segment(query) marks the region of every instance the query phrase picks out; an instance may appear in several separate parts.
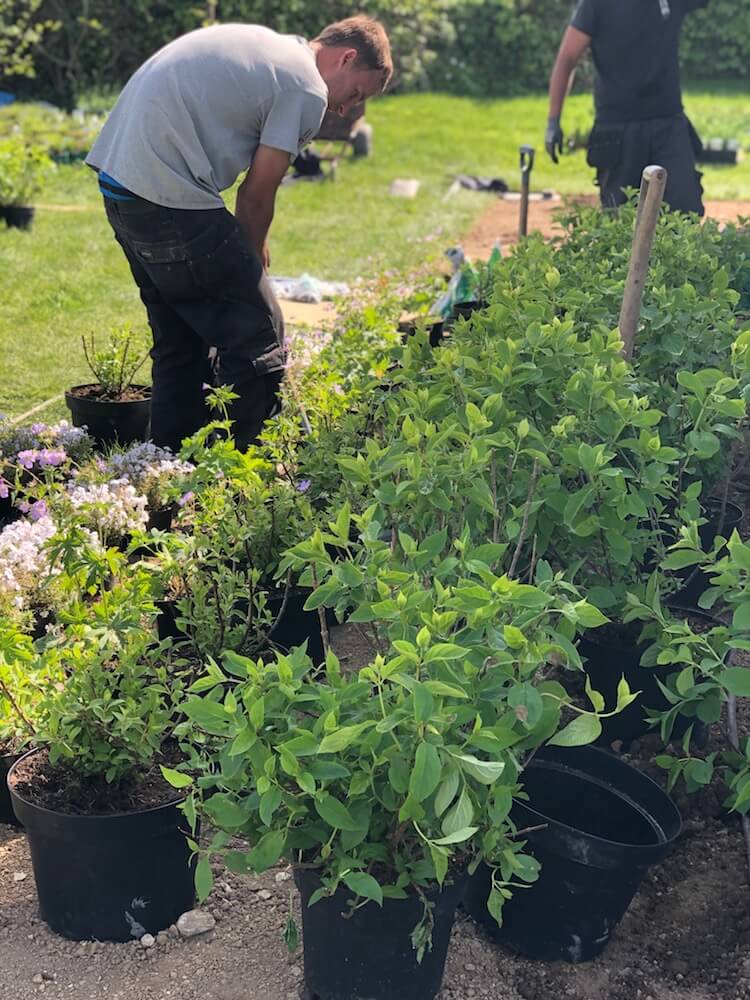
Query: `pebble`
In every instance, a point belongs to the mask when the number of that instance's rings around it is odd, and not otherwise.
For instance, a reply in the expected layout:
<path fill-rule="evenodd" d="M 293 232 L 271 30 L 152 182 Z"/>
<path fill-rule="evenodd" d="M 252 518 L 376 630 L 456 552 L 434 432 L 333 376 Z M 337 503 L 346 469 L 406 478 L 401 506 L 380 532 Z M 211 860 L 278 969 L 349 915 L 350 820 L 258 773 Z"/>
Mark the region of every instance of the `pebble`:
<path fill-rule="evenodd" d="M 276 873 L 275 878 L 275 882 L 279 884 L 290 880 L 293 877 L 289 871 L 281 871 Z"/>
<path fill-rule="evenodd" d="M 140 943 L 143 948 L 146 949 L 152 948 L 156 944 L 156 939 L 149 933 L 145 933 L 140 939 Z"/>
<path fill-rule="evenodd" d="M 265 901 L 270 900 L 273 894 L 269 890 L 263 889 L 257 893 L 258 897 Z"/>
<path fill-rule="evenodd" d="M 214 917 L 209 913 L 205 911 L 195 909 L 182 914 L 177 921 L 177 928 L 181 936 L 185 938 L 190 938 L 208 932 L 214 928 L 216 922 Z"/>

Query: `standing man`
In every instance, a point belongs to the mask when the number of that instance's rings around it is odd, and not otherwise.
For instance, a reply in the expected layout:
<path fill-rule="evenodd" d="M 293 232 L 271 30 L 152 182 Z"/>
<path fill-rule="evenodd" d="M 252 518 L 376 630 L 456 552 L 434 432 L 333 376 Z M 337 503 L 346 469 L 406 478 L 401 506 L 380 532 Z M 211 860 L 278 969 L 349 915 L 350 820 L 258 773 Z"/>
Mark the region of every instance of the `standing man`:
<path fill-rule="evenodd" d="M 352 106 L 383 91 L 392 74 L 391 48 L 382 25 L 368 17 L 358 16 L 327 26 L 313 42 L 255 25 L 229 24 L 198 29 L 169 43 L 146 62 L 127 83 L 85 162 L 97 171 L 108 219 L 127 259 L 147 311 L 153 337 L 152 437 L 156 444 L 178 450 L 183 438 L 195 432 L 206 420 L 203 390 L 209 347 L 218 347 L 220 380 L 239 394 L 230 411 L 239 448 L 251 444 L 274 407 L 285 361 L 282 317 L 265 275 L 269 265 L 268 234 L 274 212 L 275 194 L 291 160 L 316 135 L 327 108 L 345 116 Z M 227 211 L 220 195 L 247 169 L 238 190 L 234 215 Z"/>
<path fill-rule="evenodd" d="M 664 201 L 674 210 L 703 214 L 702 189 L 694 160 L 701 143 L 682 108 L 678 55 L 680 31 L 685 14 L 706 4 L 709 0 L 579 0 L 558 52 L 549 85 L 549 116 L 544 145 L 555 164 L 562 149 L 563 139 L 560 118 L 571 75 L 587 48 L 591 46 L 596 73 L 595 82 L 596 121 L 590 138 L 587 163 L 596 169 L 602 207 L 613 208 L 626 200 L 622 188 L 640 186 L 643 167 L 657 163 L 669 171 Z"/>

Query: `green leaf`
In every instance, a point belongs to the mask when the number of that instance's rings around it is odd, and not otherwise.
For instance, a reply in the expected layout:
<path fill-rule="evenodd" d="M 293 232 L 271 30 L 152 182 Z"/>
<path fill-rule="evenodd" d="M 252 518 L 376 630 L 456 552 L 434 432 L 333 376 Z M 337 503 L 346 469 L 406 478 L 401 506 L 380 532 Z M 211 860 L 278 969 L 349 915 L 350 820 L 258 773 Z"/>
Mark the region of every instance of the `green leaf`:
<path fill-rule="evenodd" d="M 442 767 L 439 755 L 435 746 L 423 741 L 417 748 L 414 765 L 409 779 L 409 795 L 416 802 L 422 802 L 434 791 L 440 780 Z"/>
<path fill-rule="evenodd" d="M 434 700 L 431 692 L 424 684 L 417 682 L 414 686 L 413 693 L 415 720 L 419 723 L 423 723 L 427 722 L 431 719 L 434 708 Z"/>
<path fill-rule="evenodd" d="M 383 893 L 381 887 L 374 877 L 364 872 L 355 871 L 349 873 L 342 878 L 348 888 L 359 896 L 369 899 L 381 905 L 383 900 Z"/>
<path fill-rule="evenodd" d="M 744 667 L 729 667 L 719 673 L 717 678 L 720 684 L 737 697 L 750 697 L 750 668 Z"/>
<path fill-rule="evenodd" d="M 228 753 L 230 757 L 240 756 L 246 753 L 257 741 L 258 737 L 250 728 L 245 727 L 235 738 L 230 747 Z"/>
<path fill-rule="evenodd" d="M 244 809 L 237 803 L 233 797 L 226 793 L 215 793 L 205 803 L 204 808 L 213 824 L 221 828 L 233 831 L 244 825 L 247 820 L 247 815 Z"/>
<path fill-rule="evenodd" d="M 733 614 L 732 623 L 732 628 L 741 631 L 746 631 L 750 630 L 750 601 L 745 601 L 736 607 Z"/>
<path fill-rule="evenodd" d="M 161 766 L 160 768 L 163 776 L 168 783 L 173 787 L 179 789 L 186 788 L 194 782 L 191 776 L 177 770 Z"/>
<path fill-rule="evenodd" d="M 605 704 L 605 700 L 601 693 L 593 689 L 590 678 L 587 674 L 586 676 L 585 687 L 585 692 L 589 699 L 595 711 L 600 712 L 604 710 Z"/>
<path fill-rule="evenodd" d="M 597 628 L 607 623 L 609 619 L 601 613 L 599 609 L 585 601 L 580 601 L 573 604 L 578 622 L 586 628 Z"/>
<path fill-rule="evenodd" d="M 199 902 L 203 902 L 210 894 L 214 881 L 209 859 L 207 856 L 201 857 L 196 866 L 195 877 L 195 884 L 196 892 Z"/>
<path fill-rule="evenodd" d="M 437 817 L 441 816 L 453 801 L 458 790 L 460 781 L 460 777 L 458 769 L 454 767 L 449 770 L 447 775 L 439 787 L 435 799 L 434 807 Z"/>
<path fill-rule="evenodd" d="M 256 731 L 263 726 L 265 717 L 264 712 L 265 706 L 263 697 L 259 697 L 254 701 L 249 710 L 249 718 Z"/>
<path fill-rule="evenodd" d="M 451 755 L 458 760 L 463 771 L 481 783 L 489 785 L 494 783 L 502 774 L 505 768 L 505 763 L 501 761 L 483 761 L 470 754 L 454 754 Z"/>
<path fill-rule="evenodd" d="M 322 740 L 318 749 L 318 753 L 322 754 L 329 753 L 337 753 L 349 747 L 352 743 L 356 742 L 364 731 L 374 725 L 374 721 L 363 722 L 353 726 L 343 727 L 328 735 Z"/>
<path fill-rule="evenodd" d="M 438 680 L 426 680 L 424 685 L 433 695 L 451 697 L 461 699 L 466 699 L 469 697 L 465 691 L 454 685 L 450 685 Z"/>
<path fill-rule="evenodd" d="M 259 874 L 276 864 L 283 852 L 287 833 L 283 830 L 273 830 L 266 834 L 250 852 L 247 856 L 248 866 L 254 871 Z"/>
<path fill-rule="evenodd" d="M 479 828 L 471 826 L 462 828 L 448 835 L 433 841 L 434 844 L 441 846 L 465 842 L 476 834 Z"/>
<path fill-rule="evenodd" d="M 282 795 L 280 788 L 275 785 L 267 792 L 261 796 L 259 806 L 259 816 L 264 825 L 270 826 L 273 814 L 281 803 Z"/>
<path fill-rule="evenodd" d="M 474 817 L 474 809 L 469 795 L 465 787 L 464 787 L 458 800 L 454 806 L 446 813 L 441 825 L 444 836 L 449 836 L 470 826 Z"/>
<path fill-rule="evenodd" d="M 448 853 L 444 850 L 431 842 L 429 846 L 432 859 L 435 870 L 436 878 L 439 884 L 442 885 L 447 874 L 448 864 Z"/>
<path fill-rule="evenodd" d="M 662 568 L 666 570 L 677 570 L 698 564 L 706 558 L 705 553 L 682 549 L 673 551 L 665 558 L 661 564 Z"/>
<path fill-rule="evenodd" d="M 721 443 L 719 438 L 711 432 L 707 431 L 691 431 L 685 435 L 685 443 L 690 450 L 695 452 L 696 456 L 701 459 L 708 459 L 714 456 L 721 448 Z"/>
<path fill-rule="evenodd" d="M 332 795 L 328 794 L 315 801 L 315 807 L 322 819 L 332 827 L 344 830 L 358 830 L 359 826 L 344 804 Z"/>
<path fill-rule="evenodd" d="M 461 646 L 449 643 L 438 643 L 427 650 L 424 659 L 425 664 L 441 660 L 452 660 L 465 658 L 468 654 L 468 650 Z"/>
<path fill-rule="evenodd" d="M 591 743 L 599 737 L 602 729 L 600 719 L 593 715 L 581 715 L 576 718 L 548 741 L 550 745 L 569 747 L 585 745 Z"/>

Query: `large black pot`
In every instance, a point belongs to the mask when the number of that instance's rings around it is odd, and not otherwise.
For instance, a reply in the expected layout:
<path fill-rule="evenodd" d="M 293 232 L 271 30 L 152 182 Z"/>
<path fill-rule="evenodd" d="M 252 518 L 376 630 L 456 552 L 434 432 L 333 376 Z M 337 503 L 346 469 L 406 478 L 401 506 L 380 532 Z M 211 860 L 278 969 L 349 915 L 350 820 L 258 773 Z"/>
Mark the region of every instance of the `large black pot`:
<path fill-rule="evenodd" d="M 432 941 L 432 950 L 425 952 L 420 964 L 409 937 L 423 916 L 423 902 L 413 893 L 405 900 L 384 899 L 382 907 L 370 901 L 346 917 L 353 894 L 348 888 L 339 888 L 332 897 L 324 897 L 311 907 L 307 904 L 314 891 L 321 886 L 315 869 L 295 869 L 295 880 L 301 895 L 304 955 L 304 974 L 308 1000 L 432 1000 L 440 990 L 455 911 L 467 883 L 463 874 L 441 891 L 426 891 L 427 899 L 434 903 Z"/>
<path fill-rule="evenodd" d="M 29 230 L 32 225 L 35 213 L 35 208 L 28 206 L 7 205 L 2 207 L 2 216 L 5 220 L 8 228 L 17 228 L 23 230 Z"/>
<path fill-rule="evenodd" d="M 185 832 L 187 824 L 176 802 L 137 812 L 87 816 L 66 814 L 43 808 L 19 796 L 14 787 L 15 772 L 27 755 L 12 767 L 8 779 L 13 808 L 28 836 L 41 916 L 52 930 L 68 939 L 126 941 L 165 929 L 194 905 L 194 871 Z"/>
<path fill-rule="evenodd" d="M 428 332 L 430 346 L 434 348 L 439 346 L 444 337 L 445 329 L 445 323 L 443 319 L 439 317 L 428 317 L 417 319 L 403 320 L 398 323 L 398 330 L 402 335 L 402 342 L 405 343 L 408 337 L 413 335 L 420 329 L 424 329 Z"/>
<path fill-rule="evenodd" d="M 511 815 L 518 828 L 527 830 L 528 850 L 541 864 L 540 878 L 528 888 L 518 889 L 503 907 L 503 925 L 500 929 L 485 907 L 491 886 L 489 869 L 481 866 L 470 880 L 465 899 L 466 910 L 489 930 L 497 941 L 530 958 L 576 962 L 588 961 L 601 953 L 628 907 L 649 867 L 661 861 L 670 851 L 681 830 L 681 818 L 671 799 L 649 778 L 614 754 L 590 747 L 568 748 L 546 747 L 539 751 L 520 777 L 530 802 L 515 801 Z"/>
<path fill-rule="evenodd" d="M 16 816 L 13 810 L 10 794 L 7 783 L 8 774 L 13 764 L 20 758 L 21 754 L 6 754 L 0 756 L 0 824 L 13 825 L 17 826 L 20 825 Z"/>
<path fill-rule="evenodd" d="M 126 444 L 138 441 L 144 441 L 148 438 L 150 415 L 150 389 L 148 398 L 131 400 L 115 401 L 101 400 L 94 397 L 77 395 L 76 391 L 92 387 L 85 385 L 74 387 L 65 393 L 65 401 L 71 413 L 71 419 L 74 426 L 86 428 L 89 434 L 100 447 L 117 443 Z M 143 386 L 133 386 L 134 389 L 148 389 Z"/>

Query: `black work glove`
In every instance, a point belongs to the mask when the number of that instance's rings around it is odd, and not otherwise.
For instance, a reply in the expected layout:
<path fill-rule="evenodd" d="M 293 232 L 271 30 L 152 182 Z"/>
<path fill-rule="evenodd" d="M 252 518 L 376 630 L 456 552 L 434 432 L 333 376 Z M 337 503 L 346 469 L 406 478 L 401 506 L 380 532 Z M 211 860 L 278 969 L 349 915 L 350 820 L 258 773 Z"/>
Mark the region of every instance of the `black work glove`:
<path fill-rule="evenodd" d="M 545 149 L 552 160 L 556 165 L 558 162 L 558 156 L 562 155 L 563 147 L 563 134 L 560 123 L 560 117 L 549 117 L 545 134 Z"/>

